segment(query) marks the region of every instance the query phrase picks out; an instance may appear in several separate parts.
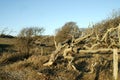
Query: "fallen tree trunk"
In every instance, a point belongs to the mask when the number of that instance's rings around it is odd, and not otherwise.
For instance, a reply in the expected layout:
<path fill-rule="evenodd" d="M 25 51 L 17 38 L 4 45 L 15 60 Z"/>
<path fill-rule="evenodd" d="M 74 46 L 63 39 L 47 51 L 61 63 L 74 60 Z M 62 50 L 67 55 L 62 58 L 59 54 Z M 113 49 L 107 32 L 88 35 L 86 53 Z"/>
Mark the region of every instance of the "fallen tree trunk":
<path fill-rule="evenodd" d="M 74 40 L 74 44 L 77 44 L 82 41 L 89 37 L 94 33 L 92 31 L 92 33 L 82 37 L 78 38 Z"/>
<path fill-rule="evenodd" d="M 42 65 L 44 66 L 49 66 L 53 64 L 57 58 L 60 52 L 66 45 L 66 44 L 63 45 L 59 43 L 56 47 L 56 48 L 55 52 L 54 50 L 50 57 L 49 61 L 46 63 Z"/>
<path fill-rule="evenodd" d="M 80 50 L 79 53 L 88 53 L 92 54 L 99 53 L 113 53 L 113 49 L 99 49 L 95 50 Z M 120 54 L 120 50 L 118 50 L 119 55 Z"/>
<path fill-rule="evenodd" d="M 46 63 L 42 65 L 44 66 L 48 66 L 52 65 L 57 58 L 60 51 L 61 50 L 57 50 L 53 52 L 50 57 L 49 61 Z"/>

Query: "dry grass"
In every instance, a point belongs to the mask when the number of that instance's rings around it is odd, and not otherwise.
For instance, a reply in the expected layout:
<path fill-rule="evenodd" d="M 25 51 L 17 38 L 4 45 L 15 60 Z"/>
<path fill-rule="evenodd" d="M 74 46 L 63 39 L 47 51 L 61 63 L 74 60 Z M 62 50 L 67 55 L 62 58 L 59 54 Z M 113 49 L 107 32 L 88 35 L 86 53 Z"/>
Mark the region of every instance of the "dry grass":
<path fill-rule="evenodd" d="M 16 43 L 16 38 L 0 38 L 0 44 L 7 44 L 11 45 Z"/>
<path fill-rule="evenodd" d="M 94 72 L 95 73 L 89 73 L 89 67 L 91 63 L 92 59 L 96 58 L 94 57 L 90 57 L 90 55 L 86 56 L 87 55 L 79 55 L 79 59 L 78 57 L 75 61 L 75 67 L 79 70 L 77 71 L 76 71 L 72 69 L 67 70 L 67 61 L 62 58 L 58 58 L 55 63 L 55 64 L 49 67 L 44 67 L 43 65 L 47 60 L 48 62 L 49 56 L 34 55 L 33 53 L 33 55 L 25 59 L 20 60 L 22 59 L 17 60 L 14 62 L 9 63 L 9 64 L 5 62 L 6 65 L 1 65 L 0 70 L 1 68 L 0 74 L 1 74 L 0 78 L 3 80 L 72 80 L 87 80 L 85 79 L 94 80 L 111 80 L 112 76 L 112 71 L 110 71 L 112 67 L 110 65 L 112 64 L 108 64 L 101 66 L 100 73 L 99 71 L 99 77 L 95 75 L 98 75 L 98 73 Z M 2 62 L 6 60 L 8 60 L 13 57 L 14 58 L 11 54 L 5 53 L 1 58 Z M 104 55 L 105 58 L 109 57 L 107 56 L 109 55 Z"/>

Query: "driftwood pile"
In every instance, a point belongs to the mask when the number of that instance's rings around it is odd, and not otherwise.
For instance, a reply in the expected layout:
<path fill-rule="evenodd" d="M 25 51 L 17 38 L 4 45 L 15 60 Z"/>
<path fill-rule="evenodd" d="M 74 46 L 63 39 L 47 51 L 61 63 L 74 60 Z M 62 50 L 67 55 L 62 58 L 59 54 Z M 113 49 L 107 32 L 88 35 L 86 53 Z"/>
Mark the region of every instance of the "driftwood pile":
<path fill-rule="evenodd" d="M 109 53 L 111 52 L 112 53 L 114 48 L 115 50 L 116 48 L 119 49 L 120 45 L 120 25 L 118 26 L 117 27 L 108 29 L 105 33 L 98 34 L 97 30 L 96 30 L 93 28 L 90 32 L 90 33 L 82 35 L 78 38 L 74 38 L 72 35 L 72 40 L 67 40 L 62 43 L 59 43 L 57 44 L 54 37 L 54 41 L 56 49 L 51 55 L 49 61 L 46 63 L 42 65 L 46 66 L 49 66 L 53 64 L 59 55 L 60 54 L 62 53 L 63 57 L 68 59 L 69 60 L 69 64 L 71 64 L 74 59 L 73 53 L 80 53 L 78 54 L 87 53 Z M 120 52 L 120 50 L 117 51 Z"/>
<path fill-rule="evenodd" d="M 49 66 L 53 65 L 53 64 L 56 60 L 60 54 L 62 54 L 64 58 L 68 60 L 68 69 L 70 65 L 74 70 L 77 70 L 75 66 L 72 64 L 74 64 L 73 61 L 75 58 L 74 54 L 84 54 L 88 53 L 93 54 L 99 53 L 99 54 L 103 53 L 101 54 L 108 53 L 113 53 L 113 73 L 114 79 L 116 79 L 117 80 L 118 70 L 118 55 L 116 54 L 120 53 L 120 23 L 117 27 L 106 29 L 108 30 L 103 32 L 105 33 L 100 33 L 100 32 L 98 33 L 93 27 L 90 32 L 90 33 L 85 34 L 80 36 L 81 37 L 75 38 L 73 35 L 71 41 L 70 39 L 65 41 L 61 43 L 56 44 L 55 38 L 54 36 L 54 41 L 56 49 L 51 55 L 48 62 L 44 63 L 43 66 Z M 91 68 L 90 73 L 93 73 L 95 70 L 96 65 L 97 65 L 101 64 L 100 57 L 95 57 L 97 58 L 97 62 L 96 59 L 91 64 Z M 115 58 L 114 55 L 114 54 L 117 55 Z"/>

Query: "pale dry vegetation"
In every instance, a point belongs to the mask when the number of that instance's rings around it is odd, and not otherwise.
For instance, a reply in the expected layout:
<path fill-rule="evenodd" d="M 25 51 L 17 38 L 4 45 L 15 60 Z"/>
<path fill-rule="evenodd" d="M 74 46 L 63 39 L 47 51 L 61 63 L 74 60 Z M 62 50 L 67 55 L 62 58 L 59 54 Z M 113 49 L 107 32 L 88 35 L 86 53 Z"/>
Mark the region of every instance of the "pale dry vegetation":
<path fill-rule="evenodd" d="M 120 41 L 119 32 L 120 16 L 116 16 L 116 17 L 108 19 L 94 25 L 90 28 L 83 29 L 79 29 L 75 22 L 69 22 L 67 23 L 62 27 L 56 30 L 56 32 L 55 36 L 44 36 L 40 34 L 45 30 L 42 28 L 33 27 L 31 28 L 25 28 L 21 30 L 19 36 L 15 38 L 0 38 L 0 80 L 113 80 L 113 57 L 112 53 L 113 49 L 118 49 L 118 53 L 120 53 Z M 120 72 L 120 54 L 117 55 L 119 55 L 118 66 L 119 72 L 118 76 L 119 80 Z"/>

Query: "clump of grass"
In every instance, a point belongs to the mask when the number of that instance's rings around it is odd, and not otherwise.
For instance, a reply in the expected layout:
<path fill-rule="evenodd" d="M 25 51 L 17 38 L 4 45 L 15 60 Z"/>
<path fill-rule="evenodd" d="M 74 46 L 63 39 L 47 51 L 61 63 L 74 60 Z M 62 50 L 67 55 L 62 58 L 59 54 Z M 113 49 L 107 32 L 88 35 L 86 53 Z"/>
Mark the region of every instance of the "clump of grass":
<path fill-rule="evenodd" d="M 43 68 L 43 63 L 47 61 L 49 59 L 48 56 L 35 55 L 33 55 L 27 59 L 27 62 L 33 64 L 31 65 L 33 68 L 40 69 L 38 68 Z"/>
<path fill-rule="evenodd" d="M 23 60 L 29 57 L 30 55 L 23 54 L 19 53 L 4 53 L 1 55 L 0 62 L 1 65 L 6 65 L 12 63 L 22 60 Z"/>

